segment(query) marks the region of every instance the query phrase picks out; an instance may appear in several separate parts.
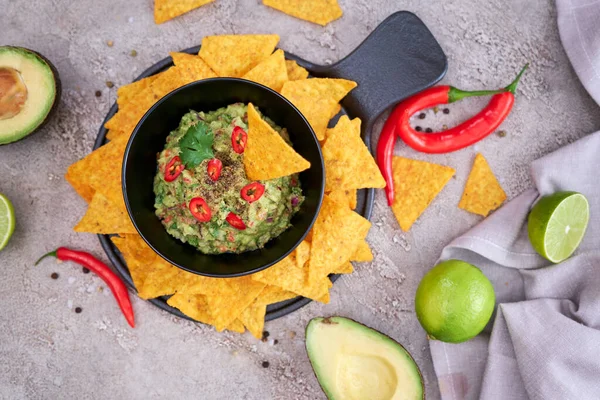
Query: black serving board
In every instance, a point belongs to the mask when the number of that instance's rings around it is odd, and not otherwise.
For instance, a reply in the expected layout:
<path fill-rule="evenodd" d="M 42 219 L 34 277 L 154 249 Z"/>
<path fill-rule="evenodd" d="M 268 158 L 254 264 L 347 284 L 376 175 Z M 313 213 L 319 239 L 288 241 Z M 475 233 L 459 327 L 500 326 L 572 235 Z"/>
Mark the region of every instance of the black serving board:
<path fill-rule="evenodd" d="M 286 58 L 294 60 L 309 71 L 312 77 L 342 78 L 355 81 L 359 84 L 342 102 L 342 110 L 340 115 L 347 114 L 352 118 L 359 117 L 362 121 L 362 136 L 367 146 L 372 150 L 371 133 L 374 122 L 387 109 L 402 100 L 437 83 L 446 74 L 447 62 L 445 54 L 429 30 L 417 16 L 409 12 L 402 11 L 393 14 L 381 23 L 367 38 L 364 42 L 345 58 L 334 64 L 326 66 L 317 65 L 286 52 Z M 102 246 L 117 271 L 130 287 L 135 290 L 132 279 L 126 264 L 118 250 L 110 240 L 110 235 L 98 235 Z M 302 297 L 298 297 L 268 306 L 265 320 L 272 320 L 288 314 L 307 304 L 312 300 Z M 374 189 L 358 190 L 357 212 L 369 220 L 373 208 L 374 196 Z M 136 81 L 163 71 L 173 66 L 172 57 L 167 57 L 153 65 L 137 77 Z M 103 125 L 119 110 L 116 102 L 110 109 L 99 131 L 94 147 L 96 149 L 105 144 L 107 131 Z M 193 320 L 166 303 L 168 296 L 148 300 L 156 306 L 177 316 Z M 181 51 L 190 54 L 197 54 L 201 46 L 195 46 Z M 340 275 L 331 275 L 330 279 L 334 282 Z M 332 125 L 338 119 L 334 118 Z"/>

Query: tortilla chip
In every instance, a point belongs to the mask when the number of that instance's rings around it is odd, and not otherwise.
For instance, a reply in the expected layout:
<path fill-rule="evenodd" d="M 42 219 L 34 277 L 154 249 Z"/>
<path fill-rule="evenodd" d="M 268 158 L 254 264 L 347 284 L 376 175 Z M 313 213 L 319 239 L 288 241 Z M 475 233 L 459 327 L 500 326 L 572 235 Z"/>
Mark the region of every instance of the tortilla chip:
<path fill-rule="evenodd" d="M 483 155 L 477 154 L 471 171 L 467 180 L 463 194 L 458 207 L 465 210 L 485 217 L 492 211 L 498 208 L 505 201 L 507 197 Z"/>
<path fill-rule="evenodd" d="M 143 240 L 139 235 L 129 234 L 122 238 L 116 237 L 111 238 L 112 241 L 122 254 L 131 275 L 139 297 L 143 299 L 149 299 L 172 294 L 176 292 L 181 286 L 181 281 L 180 276 L 184 271 L 168 263 L 154 252 Z"/>
<path fill-rule="evenodd" d="M 288 81 L 287 70 L 285 62 L 284 53 L 282 50 L 276 50 L 273 54 L 246 73 L 242 78 L 264 85 L 278 92 L 282 89 L 284 83 Z"/>
<path fill-rule="evenodd" d="M 287 291 L 293 292 L 301 296 L 317 300 L 325 295 L 329 288 L 330 281 L 326 276 L 319 279 L 309 282 L 307 268 L 298 268 L 295 253 L 292 254 L 273 266 L 267 269 L 251 275 L 252 279 L 270 285 L 279 287 Z"/>
<path fill-rule="evenodd" d="M 387 185 L 374 159 L 360 136 L 360 119 L 357 118 L 351 121 L 345 114 L 339 120 L 335 128 L 328 130 L 326 143 L 322 147 L 323 158 L 325 163 L 326 175 L 325 191 L 332 191 L 338 189 L 377 188 L 382 188 Z"/>
<path fill-rule="evenodd" d="M 87 174 L 87 164 L 83 159 L 71 165 L 70 165 L 65 176 L 66 181 L 71 185 L 78 195 L 80 195 L 88 204 L 92 201 L 95 191 L 87 182 L 86 176 Z"/>
<path fill-rule="evenodd" d="M 212 2 L 215 0 L 154 0 L 154 19 L 156 24 L 160 24 L 204 5 Z"/>
<path fill-rule="evenodd" d="M 222 35 L 218 36 L 207 36 L 203 38 L 199 55 L 220 77 L 241 77 L 273 53 L 275 47 L 279 41 L 279 35 Z"/>
<path fill-rule="evenodd" d="M 117 103 L 119 107 L 122 107 L 133 98 L 133 97 L 146 88 L 159 77 L 160 73 L 159 74 L 153 75 L 131 83 L 120 87 L 117 91 Z"/>
<path fill-rule="evenodd" d="M 305 170 L 310 168 L 310 163 L 297 153 L 284 140 L 268 123 L 264 121 L 255 109 L 251 102 L 248 106 L 248 123 L 249 125 L 247 145 L 244 154 L 244 162 L 245 170 L 249 180 L 268 180 L 291 175 Z"/>
<path fill-rule="evenodd" d="M 328 275 L 336 267 L 349 260 L 353 255 L 360 244 L 366 237 L 371 226 L 370 222 L 344 205 L 333 201 L 326 195 L 323 200 L 322 206 L 313 229 L 313 239 L 311 249 L 311 257 L 309 261 L 309 281 L 312 282 Z"/>
<path fill-rule="evenodd" d="M 318 24 L 324 26 L 342 16 L 343 12 L 339 5 L 337 0 L 263 0 L 263 4 L 278 10 L 294 17 Z"/>
<path fill-rule="evenodd" d="M 116 139 L 116 138 L 124 133 L 123 131 L 116 129 L 111 129 L 110 131 L 109 129 L 106 135 L 106 139 L 109 141 Z"/>
<path fill-rule="evenodd" d="M 341 204 L 347 204 L 352 210 L 356 208 L 357 202 L 357 189 L 352 189 L 346 190 L 336 189 L 326 194 L 333 200 Z"/>
<path fill-rule="evenodd" d="M 239 319 L 245 327 L 255 338 L 260 339 L 262 338 L 263 331 L 265 320 L 266 309 L 266 305 L 257 303 L 258 299 L 252 305 L 248 307 L 240 314 Z"/>
<path fill-rule="evenodd" d="M 294 251 L 294 253 L 296 257 L 296 264 L 298 268 L 303 268 L 306 263 L 309 259 L 310 253 L 310 244 L 308 241 L 304 240 L 298 245 Z"/>
<path fill-rule="evenodd" d="M 300 66 L 296 61 L 292 60 L 285 60 L 286 64 L 288 77 L 289 80 L 298 80 L 307 79 L 309 74 L 308 70 Z"/>
<path fill-rule="evenodd" d="M 132 223 L 128 214 L 111 204 L 105 196 L 98 192 L 96 192 L 84 216 L 74 228 L 74 232 L 83 232 L 100 234 L 129 233 L 133 234 L 137 232 Z"/>
<path fill-rule="evenodd" d="M 285 83 L 281 92 L 283 96 L 292 102 L 302 113 L 306 118 L 314 130 L 317 137 L 320 141 L 324 140 L 328 124 L 339 103 L 357 84 L 351 81 L 342 79 L 315 78 L 311 79 L 289 81 Z"/>
<path fill-rule="evenodd" d="M 239 319 L 235 319 L 230 325 L 226 327 L 226 331 L 227 330 L 238 333 L 244 333 L 246 329 L 245 328 L 243 322 Z"/>
<path fill-rule="evenodd" d="M 260 294 L 256 301 L 255 299 L 255 304 L 261 304 L 267 306 L 270 304 L 277 303 L 294 298 L 298 296 L 296 293 L 289 291 L 283 289 L 277 286 L 268 285 Z"/>
<path fill-rule="evenodd" d="M 331 119 L 335 117 L 336 115 L 340 113 L 342 106 L 341 108 L 341 104 L 338 103 L 336 107 L 334 109 L 330 118 Z"/>
<path fill-rule="evenodd" d="M 354 254 L 351 258 L 352 261 L 361 262 L 369 262 L 373 260 L 373 255 L 369 245 L 366 241 L 362 241 L 359 245 Z"/>
<path fill-rule="evenodd" d="M 129 136 L 141 118 L 156 102 L 169 93 L 174 90 L 189 83 L 200 80 L 217 76 L 201 58 L 197 57 L 192 61 L 186 62 L 184 66 L 175 66 L 170 68 L 162 73 L 147 87 L 136 95 L 132 97 L 128 103 L 112 118 L 105 124 L 105 128 L 112 130 L 117 129 L 127 133 L 125 136 Z"/>
<path fill-rule="evenodd" d="M 350 261 L 346 261 L 346 262 L 337 267 L 333 269 L 332 273 L 337 274 L 349 274 L 355 271 L 354 270 L 352 263 Z"/>
<path fill-rule="evenodd" d="M 176 293 L 167 300 L 167 304 L 178 309 L 187 316 L 197 321 L 207 324 L 212 324 L 212 317 L 204 295 L 191 295 L 180 293 Z"/>
<path fill-rule="evenodd" d="M 453 168 L 417 160 L 413 160 L 401 157 L 393 157 L 393 177 L 395 193 L 395 198 L 392 207 L 393 212 L 397 219 L 402 230 L 407 232 L 412 225 L 426 209 L 455 173 Z"/>

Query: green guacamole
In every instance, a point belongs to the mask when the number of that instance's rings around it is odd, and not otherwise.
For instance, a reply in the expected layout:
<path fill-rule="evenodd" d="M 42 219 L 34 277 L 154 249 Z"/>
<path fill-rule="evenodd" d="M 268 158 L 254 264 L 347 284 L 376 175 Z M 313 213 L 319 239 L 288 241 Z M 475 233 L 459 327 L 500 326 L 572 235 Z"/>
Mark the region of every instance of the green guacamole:
<path fill-rule="evenodd" d="M 246 104 L 236 103 L 209 113 L 191 111 L 183 116 L 178 128 L 170 133 L 166 140 L 165 148 L 158 156 L 158 169 L 154 181 L 155 204 L 156 214 L 169 234 L 180 240 L 193 246 L 204 254 L 240 253 L 261 248 L 270 240 L 276 237 L 290 227 L 291 218 L 299 209 L 304 199 L 297 175 L 259 182 L 265 186 L 264 194 L 257 200 L 251 203 L 241 197 L 241 189 L 253 182 L 247 179 L 244 168 L 243 154 L 237 154 L 232 147 L 232 132 L 236 126 L 248 131 Z M 214 181 L 208 176 L 207 167 L 211 159 L 206 159 L 194 168 L 187 167 L 173 180 L 167 183 L 165 176 L 167 166 L 174 157 L 181 155 L 180 142 L 189 128 L 202 121 L 208 125 L 214 136 L 213 147 L 214 157 L 222 162 L 222 170 L 218 179 Z M 212 215 L 209 221 L 201 222 L 190 212 L 190 201 L 199 197 L 203 199 L 210 209 Z M 246 226 L 244 230 L 236 229 L 225 220 L 231 212 L 241 219 Z M 288 143 L 289 138 L 285 129 L 277 126 L 270 120 L 262 116 Z"/>

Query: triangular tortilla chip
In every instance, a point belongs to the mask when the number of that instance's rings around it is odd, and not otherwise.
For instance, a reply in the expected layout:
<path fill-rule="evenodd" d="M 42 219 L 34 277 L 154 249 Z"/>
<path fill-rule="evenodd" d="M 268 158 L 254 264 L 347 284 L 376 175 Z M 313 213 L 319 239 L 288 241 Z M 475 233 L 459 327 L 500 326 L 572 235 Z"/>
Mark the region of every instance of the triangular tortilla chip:
<path fill-rule="evenodd" d="M 239 319 L 245 327 L 255 338 L 260 339 L 262 338 L 263 331 L 265 320 L 266 309 L 266 305 L 260 303 L 258 298 L 253 304 L 248 307 L 240 314 Z"/>
<path fill-rule="evenodd" d="M 412 225 L 426 209 L 455 173 L 453 168 L 426 162 L 399 157 L 393 157 L 393 177 L 395 193 L 395 198 L 392 207 L 393 212 L 397 219 L 402 230 L 407 232 Z"/>
<path fill-rule="evenodd" d="M 288 77 L 289 80 L 298 80 L 307 79 L 309 72 L 304 68 L 297 64 L 297 62 L 293 60 L 285 60 L 286 64 Z"/>
<path fill-rule="evenodd" d="M 204 295 L 191 295 L 180 293 L 176 293 L 167 300 L 167 304 L 178 309 L 187 316 L 197 321 L 207 324 L 212 324 L 213 319 Z"/>
<path fill-rule="evenodd" d="M 352 209 L 356 208 L 356 197 L 357 193 L 356 189 L 342 190 L 344 189 L 337 189 L 327 193 L 329 198 L 341 204 L 346 204 Z"/>
<path fill-rule="evenodd" d="M 294 253 L 296 257 L 296 264 L 298 268 L 303 268 L 306 263 L 309 259 L 310 255 L 310 244 L 308 241 L 304 240 L 298 245 L 294 251 Z"/>
<path fill-rule="evenodd" d="M 106 139 L 109 141 L 113 140 L 124 133 L 123 131 L 115 129 L 112 129 L 108 131 L 106 135 Z"/>
<path fill-rule="evenodd" d="M 225 328 L 227 330 L 238 333 L 244 333 L 246 329 L 245 328 L 243 322 L 239 319 L 235 319 L 232 323 Z"/>
<path fill-rule="evenodd" d="M 284 83 L 288 81 L 287 70 L 285 62 L 284 53 L 282 50 L 276 50 L 273 54 L 246 73 L 242 78 L 259 83 L 272 89 L 278 92 L 282 89 Z"/>
<path fill-rule="evenodd" d="M 199 7 L 212 2 L 213 0 L 154 0 L 154 19 L 156 24 L 160 24 Z"/>
<path fill-rule="evenodd" d="M 74 232 L 83 232 L 100 234 L 129 233 L 133 234 L 137 233 L 127 213 L 112 205 L 105 196 L 98 192 L 96 192 L 91 201 L 85 215 L 74 228 Z"/>
<path fill-rule="evenodd" d="M 333 269 L 347 261 L 352 257 L 361 242 L 365 239 L 371 226 L 370 222 L 344 205 L 336 202 L 325 196 L 323 200 L 322 206 L 314 226 L 311 247 L 311 256 L 309 262 L 309 272 L 310 282 L 317 280 L 331 273 Z"/>
<path fill-rule="evenodd" d="M 88 204 L 92 201 L 95 191 L 88 183 L 86 176 L 88 171 L 87 168 L 87 163 L 83 162 L 83 159 L 71 165 L 70 165 L 65 176 L 66 181 L 71 185 L 78 195 L 80 195 Z"/>
<path fill-rule="evenodd" d="M 359 245 L 354 254 L 351 258 L 351 261 L 362 262 L 369 262 L 373 260 L 373 258 L 374 258 L 369 245 L 366 241 L 362 241 Z"/>
<path fill-rule="evenodd" d="M 350 274 L 355 271 L 354 270 L 352 263 L 350 261 L 346 261 L 346 262 L 337 267 L 333 269 L 332 273 L 335 274 Z"/>
<path fill-rule="evenodd" d="M 459 204 L 459 208 L 486 217 L 490 211 L 497 209 L 506 199 L 507 197 L 483 155 L 477 154 L 471 171 L 467 180 L 463 194 Z"/>
<path fill-rule="evenodd" d="M 203 38 L 199 55 L 220 77 L 241 77 L 268 57 L 274 51 L 275 47 L 279 41 L 279 35 L 222 35 L 218 36 L 207 36 Z"/>
<path fill-rule="evenodd" d="M 160 76 L 160 72 L 159 74 L 153 75 L 131 83 L 120 87 L 117 91 L 117 103 L 120 108 L 127 104 L 133 97 L 146 88 Z"/>
<path fill-rule="evenodd" d="M 294 17 L 318 24 L 324 26 L 342 16 L 343 12 L 339 5 L 337 0 L 263 0 L 263 4 L 278 10 Z"/>
<path fill-rule="evenodd" d="M 310 168 L 310 163 L 301 156 L 289 145 L 284 140 L 267 122 L 262 119 L 252 104 L 248 104 L 248 122 L 249 126 L 247 146 L 244 152 L 244 162 L 246 174 L 250 180 L 268 180 L 291 175 L 305 170 Z"/>
<path fill-rule="evenodd" d="M 377 188 L 384 188 L 386 183 L 374 159 L 360 136 L 360 119 L 357 118 L 351 121 L 344 115 L 339 120 L 335 128 L 327 130 L 327 139 L 322 149 L 326 172 L 326 178 L 325 191 L 331 191 L 338 189 Z"/>
<path fill-rule="evenodd" d="M 289 291 L 283 289 L 277 286 L 268 285 L 260 294 L 254 304 L 261 304 L 267 306 L 271 304 L 280 302 L 294 298 L 298 296 L 296 293 Z"/>
<path fill-rule="evenodd" d="M 283 87 L 281 93 L 298 108 L 308 121 L 314 130 L 317 137 L 320 141 L 324 140 L 327 127 L 330 119 L 337 108 L 339 103 L 357 84 L 352 81 L 341 79 L 316 78 L 310 79 L 290 81 L 286 82 Z"/>

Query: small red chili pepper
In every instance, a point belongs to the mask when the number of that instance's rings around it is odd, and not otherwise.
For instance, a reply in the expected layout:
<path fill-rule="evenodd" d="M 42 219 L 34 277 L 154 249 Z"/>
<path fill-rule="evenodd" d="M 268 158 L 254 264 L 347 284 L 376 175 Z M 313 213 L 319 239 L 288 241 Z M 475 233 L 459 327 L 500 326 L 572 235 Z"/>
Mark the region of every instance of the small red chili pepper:
<path fill-rule="evenodd" d="M 193 216 L 200 222 L 206 222 L 211 221 L 212 213 L 208 205 L 205 200 L 201 197 L 195 197 L 190 201 L 189 205 L 189 209 Z"/>
<path fill-rule="evenodd" d="M 211 180 L 216 182 L 219 178 L 221 173 L 223 164 L 222 164 L 221 160 L 214 158 L 208 162 L 207 168 L 207 172 Z"/>
<path fill-rule="evenodd" d="M 249 203 L 252 203 L 260 199 L 264 193 L 265 189 L 264 185 L 258 182 L 254 182 L 244 186 L 241 190 L 241 197 Z"/>
<path fill-rule="evenodd" d="M 183 165 L 179 156 L 175 156 L 167 163 L 164 174 L 164 178 L 166 182 L 171 182 L 175 180 L 181 173 L 185 169 L 185 165 Z"/>
<path fill-rule="evenodd" d="M 245 149 L 248 137 L 246 132 L 240 127 L 236 126 L 233 130 L 231 138 L 233 150 L 238 154 L 242 154 Z"/>
<path fill-rule="evenodd" d="M 226 221 L 233 227 L 239 230 L 245 230 L 246 226 L 242 219 L 237 215 L 231 212 L 226 216 Z"/>
<path fill-rule="evenodd" d="M 41 257 L 34 265 L 38 265 L 45 257 L 52 256 L 64 261 L 73 261 L 95 273 L 105 282 L 112 292 L 124 316 L 131 327 L 135 327 L 133 308 L 130 300 L 127 288 L 121 279 L 105 264 L 89 253 L 73 250 L 63 247 L 61 247 L 56 250 L 48 253 Z"/>
<path fill-rule="evenodd" d="M 445 153 L 455 151 L 476 143 L 490 134 L 500 125 L 510 112 L 514 103 L 514 94 L 517 85 L 528 64 L 520 72 L 512 83 L 504 89 L 488 91 L 465 91 L 449 86 L 437 86 L 426 90 L 398 104 L 384 125 L 377 147 L 377 161 L 386 182 L 386 194 L 389 206 L 394 202 L 394 187 L 392 169 L 392 160 L 396 134 L 412 148 L 418 151 L 428 153 Z M 493 95 L 488 105 L 477 115 L 453 128 L 441 132 L 431 133 L 418 132 L 409 125 L 410 117 L 421 110 L 441 104 L 452 103 L 467 97 L 485 96 Z"/>

